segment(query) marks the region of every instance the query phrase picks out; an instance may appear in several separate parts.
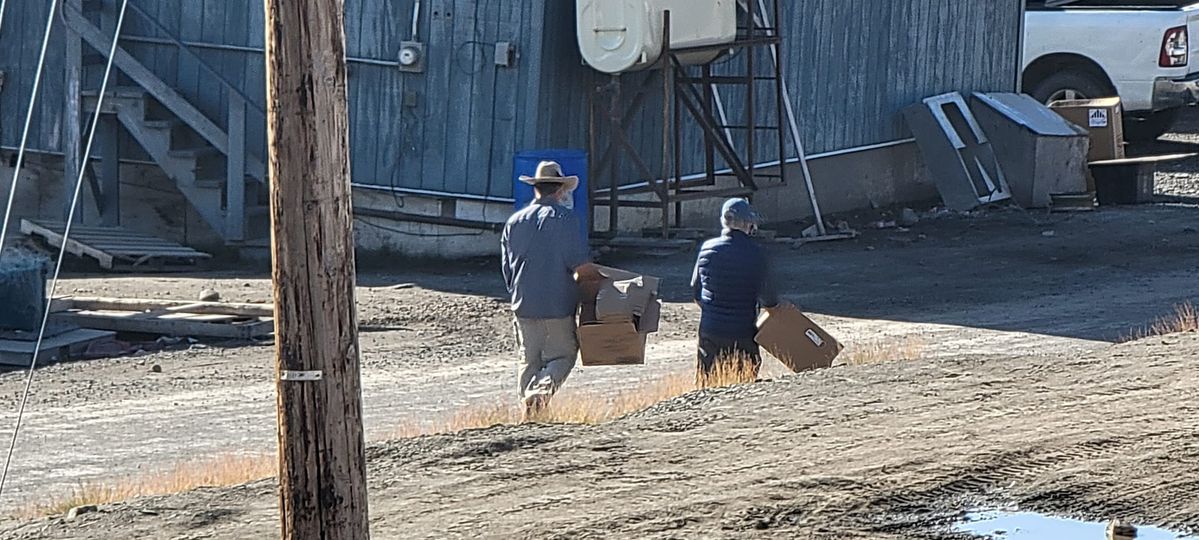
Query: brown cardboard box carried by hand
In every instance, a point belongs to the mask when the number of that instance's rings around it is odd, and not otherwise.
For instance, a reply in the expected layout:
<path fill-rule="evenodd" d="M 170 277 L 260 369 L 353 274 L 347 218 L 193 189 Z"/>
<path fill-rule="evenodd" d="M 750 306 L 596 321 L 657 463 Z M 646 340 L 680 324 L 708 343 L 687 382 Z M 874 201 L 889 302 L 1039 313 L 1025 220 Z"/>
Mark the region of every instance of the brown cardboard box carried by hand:
<path fill-rule="evenodd" d="M 757 322 L 758 332 L 755 341 L 764 349 L 794 372 L 830 367 L 843 348 L 835 339 L 814 323 L 794 306 L 784 305 L 763 310 Z"/>
<path fill-rule="evenodd" d="M 581 302 L 578 335 L 582 365 L 587 366 L 637 365 L 643 364 L 647 334 L 657 332 L 660 314 L 660 301 L 657 295 L 659 279 L 612 268 L 599 267 L 603 280 L 589 280 L 580 282 Z"/>

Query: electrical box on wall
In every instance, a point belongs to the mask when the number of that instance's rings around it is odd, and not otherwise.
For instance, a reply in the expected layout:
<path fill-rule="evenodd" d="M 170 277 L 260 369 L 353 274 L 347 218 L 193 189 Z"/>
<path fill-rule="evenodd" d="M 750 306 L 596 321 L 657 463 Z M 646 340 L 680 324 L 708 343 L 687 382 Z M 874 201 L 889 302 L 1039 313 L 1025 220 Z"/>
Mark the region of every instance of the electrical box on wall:
<path fill-rule="evenodd" d="M 401 71 L 413 73 L 423 73 L 425 68 L 425 51 L 424 44 L 420 42 L 410 41 L 406 41 L 400 43 L 400 49 L 398 55 L 398 66 Z"/>
<path fill-rule="evenodd" d="M 514 65 L 516 60 L 516 51 L 515 46 L 510 42 L 502 41 L 495 44 L 495 52 L 494 56 L 495 65 L 502 67 L 510 67 Z"/>

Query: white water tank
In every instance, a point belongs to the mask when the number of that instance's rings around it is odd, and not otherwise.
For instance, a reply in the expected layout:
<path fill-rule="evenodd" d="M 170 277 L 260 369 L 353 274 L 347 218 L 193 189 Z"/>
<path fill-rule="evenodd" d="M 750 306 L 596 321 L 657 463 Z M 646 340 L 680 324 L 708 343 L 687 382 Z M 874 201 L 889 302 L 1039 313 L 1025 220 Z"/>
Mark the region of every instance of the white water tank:
<path fill-rule="evenodd" d="M 613 74 L 645 68 L 655 63 L 661 55 L 664 30 L 663 12 L 671 11 L 671 46 L 675 49 L 729 43 L 735 40 L 737 33 L 737 0 L 577 0 L 577 37 L 583 59 L 591 66 L 600 71 Z M 687 64 L 701 64 L 715 59 L 719 52 L 692 54 L 681 59 Z"/>

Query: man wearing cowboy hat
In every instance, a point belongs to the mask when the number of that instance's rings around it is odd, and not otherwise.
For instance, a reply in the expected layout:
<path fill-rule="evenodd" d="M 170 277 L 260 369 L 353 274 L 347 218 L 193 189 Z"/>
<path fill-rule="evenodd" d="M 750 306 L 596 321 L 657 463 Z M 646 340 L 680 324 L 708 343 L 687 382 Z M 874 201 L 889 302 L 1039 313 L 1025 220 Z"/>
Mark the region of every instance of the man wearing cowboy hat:
<path fill-rule="evenodd" d="M 575 275 L 593 277 L 599 273 L 589 259 L 590 251 L 577 215 L 563 204 L 578 186 L 578 177 L 564 175 L 559 164 L 552 161 L 540 162 L 534 176 L 521 176 L 520 181 L 533 186 L 535 198 L 530 205 L 511 216 L 506 224 L 501 237 L 503 273 L 515 315 L 517 335 L 523 356 L 519 387 L 527 418 L 542 410 L 571 373 L 578 353 L 576 334 L 576 314 L 579 298 Z"/>
<path fill-rule="evenodd" d="M 736 375 L 756 378 L 761 362 L 759 347 L 755 341 L 758 307 L 774 307 L 781 304 L 769 274 L 765 253 L 752 238 L 762 220 L 746 199 L 734 198 L 725 202 L 721 211 L 722 235 L 703 244 L 698 255 L 691 282 L 695 301 L 702 307 L 697 358 L 697 378 L 702 382 L 711 377 L 721 364 L 745 371 Z M 738 366 L 734 361 L 744 362 Z"/>

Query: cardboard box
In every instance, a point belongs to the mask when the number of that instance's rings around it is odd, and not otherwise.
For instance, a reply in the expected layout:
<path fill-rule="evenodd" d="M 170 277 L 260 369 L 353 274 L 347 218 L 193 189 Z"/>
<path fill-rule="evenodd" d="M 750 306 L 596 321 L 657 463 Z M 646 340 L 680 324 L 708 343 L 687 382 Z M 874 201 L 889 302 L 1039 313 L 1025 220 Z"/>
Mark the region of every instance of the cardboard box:
<path fill-rule="evenodd" d="M 630 316 L 637 317 L 643 316 L 652 299 L 656 297 L 660 280 L 654 277 L 637 275 L 620 270 L 602 267 L 601 272 L 606 278 L 600 285 L 595 298 L 597 319 L 601 321 L 627 321 Z"/>
<path fill-rule="evenodd" d="M 1090 149 L 1088 155 L 1088 162 L 1120 159 L 1124 158 L 1124 140 L 1121 102 L 1119 98 L 1101 98 L 1103 99 L 1057 101 L 1050 104 L 1050 108 L 1072 123 L 1088 130 L 1090 137 Z"/>
<path fill-rule="evenodd" d="M 658 296 L 659 279 L 608 267 L 599 267 L 604 279 L 600 281 L 584 282 L 579 285 L 582 297 L 578 333 L 582 366 L 611 366 L 644 364 L 647 335 L 658 330 L 661 306 Z"/>
<path fill-rule="evenodd" d="M 764 309 L 757 322 L 758 332 L 755 341 L 764 349 L 794 372 L 830 367 L 843 348 L 836 340 L 793 306 Z"/>
<path fill-rule="evenodd" d="M 639 332 L 633 322 L 604 322 L 582 323 L 578 329 L 578 335 L 582 365 L 587 366 L 605 366 L 642 365 L 645 361 L 645 347 L 648 334 Z"/>

